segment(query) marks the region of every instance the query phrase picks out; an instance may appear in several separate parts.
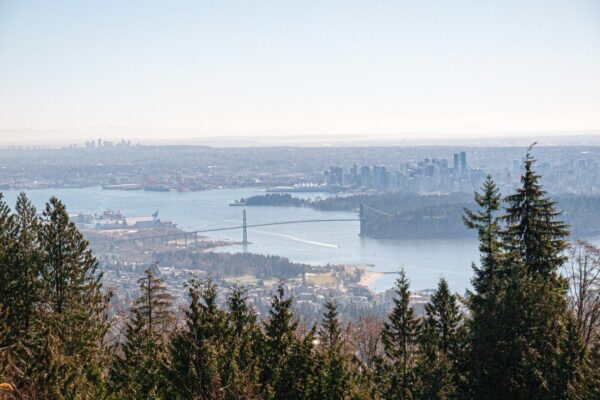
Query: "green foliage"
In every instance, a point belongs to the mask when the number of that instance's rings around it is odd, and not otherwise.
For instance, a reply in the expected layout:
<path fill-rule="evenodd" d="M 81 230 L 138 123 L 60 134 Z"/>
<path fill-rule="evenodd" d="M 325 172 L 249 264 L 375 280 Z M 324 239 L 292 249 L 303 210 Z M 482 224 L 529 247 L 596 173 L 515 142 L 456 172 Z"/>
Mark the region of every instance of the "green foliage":
<path fill-rule="evenodd" d="M 414 399 L 415 370 L 415 364 L 417 340 L 417 322 L 412 309 L 409 304 L 410 299 L 409 282 L 403 269 L 396 283 L 396 298 L 394 298 L 394 307 L 389 317 L 389 321 L 384 323 L 382 338 L 386 358 L 380 361 L 379 386 L 385 399 Z"/>
<path fill-rule="evenodd" d="M 342 332 L 335 303 L 329 299 L 324 305 L 325 308 L 323 321 L 319 333 L 319 358 L 320 364 L 319 371 L 319 381 L 317 393 L 317 397 L 326 400 L 334 400 L 346 398 L 350 387 L 349 382 L 350 378 L 349 373 L 350 361 L 344 353 L 343 344 Z"/>
<path fill-rule="evenodd" d="M 130 311 L 131 316 L 125 327 L 125 339 L 119 346 L 118 352 L 114 357 L 110 370 L 110 385 L 108 390 L 113 397 L 121 399 L 161 399 L 160 393 L 166 382 L 163 372 L 163 366 L 166 361 L 166 345 L 168 330 L 174 320 L 172 309 L 172 296 L 168 294 L 160 279 L 156 277 L 156 273 L 154 269 L 145 270 L 145 276 L 138 281 L 141 294 Z"/>
<path fill-rule="evenodd" d="M 22 193 L 18 199 L 15 214 L 8 215 L 8 207 L 0 201 L 0 239 L 2 243 L 0 255 L 2 287 L 0 295 L 0 308 L 7 311 L 3 321 L 11 327 L 4 339 L 8 353 L 10 379 L 21 397 L 64 399 L 76 399 L 95 398 L 103 392 L 103 379 L 102 366 L 106 361 L 103 340 L 108 328 L 106 315 L 108 296 L 101 291 L 100 274 L 96 273 L 97 263 L 81 234 L 69 220 L 64 206 L 57 198 L 51 198 L 47 205 L 40 221 L 36 215 L 36 211 Z"/>
<path fill-rule="evenodd" d="M 224 355 L 227 351 L 226 339 L 229 335 L 226 314 L 216 306 L 216 286 L 209 281 L 192 281 L 189 286 L 188 293 L 190 300 L 190 304 L 185 316 L 185 326 L 174 334 L 170 347 L 171 358 L 167 373 L 170 384 L 168 398 L 194 399 L 198 398 L 207 399 L 218 399 L 225 398 L 223 391 L 224 385 L 222 373 L 226 368 Z"/>
<path fill-rule="evenodd" d="M 461 316 L 456 295 L 452 294 L 445 279 L 441 279 L 436 290 L 433 294 L 430 302 L 425 307 L 425 317 L 421 320 L 419 332 L 419 354 L 416 368 L 417 380 L 417 398 L 424 399 L 449 399 L 458 398 L 459 378 L 458 364 L 460 349 L 460 328 Z"/>
<path fill-rule="evenodd" d="M 279 285 L 277 292 L 271 299 L 271 308 L 269 311 L 269 317 L 265 323 L 264 328 L 264 339 L 261 364 L 264 366 L 261 373 L 261 381 L 274 398 L 286 398 L 290 393 L 290 388 L 291 382 L 283 379 L 282 373 L 285 369 L 285 364 L 289 359 L 292 348 L 296 340 L 295 333 L 299 323 L 294 319 L 291 308 L 292 304 L 292 298 L 285 298 L 285 292 L 283 286 Z"/>
<path fill-rule="evenodd" d="M 259 381 L 260 369 L 258 354 L 262 338 L 262 334 L 258 325 L 255 311 L 248 302 L 243 288 L 235 286 L 229 295 L 227 303 L 229 311 L 227 315 L 230 333 L 226 361 L 227 368 L 224 380 L 227 384 L 228 398 L 257 398 L 260 392 L 260 385 Z"/>
<path fill-rule="evenodd" d="M 561 253 L 568 247 L 565 239 L 568 235 L 567 224 L 557 219 L 562 214 L 554 208 L 556 203 L 550 200 L 539 182 L 540 178 L 533 170 L 534 159 L 530 149 L 526 155 L 525 166 L 525 172 L 521 179 L 522 186 L 518 188 L 515 194 L 506 197 L 507 208 L 504 218 L 507 224 L 506 230 L 503 234 L 505 247 L 509 253 L 515 253 L 524 264 L 530 274 L 539 274 L 544 278 L 553 278 L 557 273 L 557 269 L 567 260 Z"/>
<path fill-rule="evenodd" d="M 269 384 L 265 385 L 268 389 L 267 398 L 282 399 L 317 399 L 319 379 L 319 371 L 322 366 L 315 352 L 315 340 L 316 342 L 315 328 L 313 328 L 301 339 L 293 341 L 285 358 L 282 367 L 279 371 L 279 383 L 272 392 Z"/>
<path fill-rule="evenodd" d="M 504 278 L 501 235 L 502 228 L 498 214 L 501 207 L 501 196 L 492 178 L 488 176 L 482 187 L 482 193 L 475 193 L 475 200 L 479 208 L 478 212 L 465 209 L 464 223 L 468 228 L 477 230 L 480 246 L 480 267 L 473 265 L 474 275 L 472 282 L 474 292 L 469 292 L 467 297 L 471 318 L 467 321 L 468 327 L 470 344 L 467 358 L 468 368 L 469 391 L 476 393 L 487 393 L 487 388 L 494 384 L 495 377 L 501 373 L 496 358 L 498 333 L 506 322 L 499 318 L 500 312 L 500 299 L 505 289 L 501 282 Z"/>
<path fill-rule="evenodd" d="M 469 304 L 472 314 L 470 326 L 471 353 L 468 379 L 474 383 L 469 387 L 473 397 L 495 399 L 568 398 L 577 380 L 576 342 L 567 329 L 569 319 L 565 298 L 566 282 L 558 273 L 558 268 L 566 261 L 562 253 L 566 246 L 567 226 L 557 219 L 561 213 L 554 209 L 555 204 L 546 195 L 539 182 L 540 177 L 533 170 L 534 161 L 530 149 L 527 154 L 521 188 L 506 198 L 506 214 L 502 219 L 505 223 L 504 229 L 498 230 L 494 213 L 497 209 L 497 195 L 490 181 L 486 182 L 484 195 L 475 197 L 482 209 L 478 214 L 467 212 L 466 223 L 479 231 L 482 254 L 482 265 L 474 281 L 475 293 L 470 295 Z"/>

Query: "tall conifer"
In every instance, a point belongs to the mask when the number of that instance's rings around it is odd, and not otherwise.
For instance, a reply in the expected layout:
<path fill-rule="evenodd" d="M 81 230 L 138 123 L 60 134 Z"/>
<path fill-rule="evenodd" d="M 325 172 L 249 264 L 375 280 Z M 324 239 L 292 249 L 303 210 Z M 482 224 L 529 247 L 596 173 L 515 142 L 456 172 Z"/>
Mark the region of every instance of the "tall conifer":
<path fill-rule="evenodd" d="M 456 295 L 452 294 L 445 279 L 441 279 L 436 290 L 432 295 L 430 301 L 425 307 L 425 316 L 421 321 L 419 332 L 419 355 L 417 364 L 418 398 L 434 400 L 459 398 L 458 391 L 459 384 L 458 369 L 460 330 L 461 315 Z"/>
<path fill-rule="evenodd" d="M 279 399 L 287 398 L 290 392 L 290 387 L 294 384 L 288 380 L 283 379 L 283 373 L 285 366 L 289 359 L 293 346 L 297 340 L 295 334 L 298 324 L 293 315 L 291 307 L 293 299 L 285 297 L 285 291 L 283 285 L 279 284 L 276 294 L 272 296 L 269 316 L 264 325 L 264 341 L 262 353 L 262 365 L 261 380 L 267 392 L 267 397 Z"/>
<path fill-rule="evenodd" d="M 481 188 L 481 193 L 475 193 L 474 198 L 479 210 L 465 209 L 464 221 L 467 227 L 477 231 L 479 240 L 480 260 L 480 266 L 473 265 L 474 275 L 472 279 L 473 291 L 467 291 L 467 299 L 470 311 L 470 318 L 468 322 L 468 331 L 470 337 L 465 369 L 469 372 L 467 377 L 469 390 L 476 392 L 480 396 L 484 395 L 490 386 L 495 384 L 495 376 L 501 372 L 498 368 L 496 343 L 498 339 L 498 333 L 505 322 L 499 318 L 500 307 L 499 302 L 506 285 L 502 259 L 502 227 L 499 214 L 501 207 L 501 194 L 492 178 L 489 174 Z"/>
<path fill-rule="evenodd" d="M 326 400 L 337 400 L 344 399 L 350 391 L 350 360 L 344 354 L 342 332 L 335 303 L 329 298 L 324 305 L 324 315 L 322 324 L 319 333 L 319 353 L 322 363 L 319 372 L 318 398 Z"/>
<path fill-rule="evenodd" d="M 185 315 L 185 326 L 173 335 L 170 347 L 170 363 L 167 369 L 167 374 L 170 384 L 168 398 L 182 399 L 222 399 L 226 398 L 225 386 L 222 375 L 227 360 L 225 356 L 229 334 L 227 319 L 225 312 L 217 307 L 217 295 L 216 286 L 211 282 L 191 281 L 188 291 L 190 303 Z"/>
<path fill-rule="evenodd" d="M 97 273 L 97 262 L 82 235 L 69 219 L 64 205 L 54 197 L 46 204 L 39 236 L 41 257 L 40 274 L 40 303 L 45 306 L 38 308 L 31 322 L 32 338 L 28 349 L 29 359 L 24 373 L 25 381 L 37 391 L 36 395 L 40 398 L 68 399 L 93 398 L 103 391 L 103 370 L 106 360 L 103 340 L 108 328 L 106 314 L 109 297 L 101 291 L 101 274 Z"/>
<path fill-rule="evenodd" d="M 130 311 L 130 318 L 125 328 L 125 340 L 119 345 L 119 350 L 114 359 L 110 371 L 111 385 L 109 389 L 116 397 L 124 399 L 154 399 L 161 398 L 160 393 L 165 383 L 162 367 L 165 361 L 165 349 L 168 330 L 175 319 L 172 310 L 172 296 L 167 292 L 165 287 L 157 276 L 154 268 L 149 268 L 138 282 L 140 286 L 140 295 Z"/>
<path fill-rule="evenodd" d="M 227 349 L 224 376 L 224 380 L 227 384 L 230 398 L 256 398 L 260 392 L 259 378 L 260 374 L 260 361 L 258 355 L 262 334 L 256 322 L 257 317 L 253 308 L 247 301 L 245 288 L 234 286 L 227 300 L 228 312 L 227 316 L 229 324 L 230 337 Z"/>
<path fill-rule="evenodd" d="M 413 310 L 410 306 L 410 298 L 409 281 L 403 269 L 396 282 L 394 307 L 389 317 L 389 321 L 385 322 L 382 337 L 385 355 L 385 359 L 379 363 L 379 373 L 380 386 L 384 398 L 403 400 L 414 398 L 415 373 L 414 369 L 417 341 L 417 324 Z"/>

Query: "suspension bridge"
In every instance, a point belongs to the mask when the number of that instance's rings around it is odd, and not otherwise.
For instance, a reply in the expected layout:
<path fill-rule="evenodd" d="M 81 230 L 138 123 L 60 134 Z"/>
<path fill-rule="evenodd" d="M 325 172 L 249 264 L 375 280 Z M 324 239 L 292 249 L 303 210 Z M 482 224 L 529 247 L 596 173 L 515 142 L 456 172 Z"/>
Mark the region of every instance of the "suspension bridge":
<path fill-rule="evenodd" d="M 299 224 L 325 222 L 353 222 L 360 221 L 360 218 L 343 218 L 321 219 L 314 219 L 292 220 L 250 224 L 247 223 L 247 216 L 245 208 L 242 214 L 242 225 L 210 228 L 191 231 L 156 235 L 140 237 L 119 239 L 118 242 L 128 242 L 135 241 L 139 242 L 154 241 L 160 241 L 164 242 L 175 241 L 181 239 L 187 244 L 188 241 L 197 241 L 199 235 L 207 233 L 242 229 L 242 244 L 245 245 L 249 244 L 247 232 L 248 228 L 283 225 Z"/>
<path fill-rule="evenodd" d="M 206 233 L 235 230 L 242 229 L 242 240 L 241 244 L 246 245 L 250 243 L 248 240 L 248 228 L 285 225 L 313 223 L 330 222 L 353 222 L 360 221 L 362 225 L 364 218 L 365 212 L 369 211 L 387 217 L 392 217 L 392 214 L 361 204 L 359 214 L 359 218 L 344 218 L 289 220 L 250 224 L 247 223 L 247 214 L 245 208 L 242 212 L 242 224 L 234 226 L 206 228 L 192 231 L 180 232 L 156 235 L 130 238 L 118 239 L 117 242 L 141 242 L 144 244 L 148 241 L 154 241 L 169 242 L 183 239 L 184 243 L 187 245 L 188 241 L 197 241 L 199 235 Z"/>

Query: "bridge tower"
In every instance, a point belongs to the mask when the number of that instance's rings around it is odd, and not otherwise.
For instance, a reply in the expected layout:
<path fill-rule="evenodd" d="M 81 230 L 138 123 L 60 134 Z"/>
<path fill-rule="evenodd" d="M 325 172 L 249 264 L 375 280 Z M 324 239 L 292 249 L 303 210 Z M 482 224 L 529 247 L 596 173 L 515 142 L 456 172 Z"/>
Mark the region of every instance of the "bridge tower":
<path fill-rule="evenodd" d="M 361 202 L 360 207 L 359 215 L 360 223 L 360 227 L 359 236 L 363 236 L 364 229 L 365 213 L 365 209 L 363 204 Z"/>
<path fill-rule="evenodd" d="M 242 245 L 246 246 L 248 245 L 247 232 L 246 209 L 243 209 L 243 236 Z"/>

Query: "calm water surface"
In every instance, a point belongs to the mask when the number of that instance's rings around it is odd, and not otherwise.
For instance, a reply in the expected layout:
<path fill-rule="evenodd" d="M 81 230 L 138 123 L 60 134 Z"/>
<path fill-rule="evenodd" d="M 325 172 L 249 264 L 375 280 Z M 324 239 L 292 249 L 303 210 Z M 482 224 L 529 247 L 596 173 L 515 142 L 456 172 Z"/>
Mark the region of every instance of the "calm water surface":
<path fill-rule="evenodd" d="M 295 261 L 313 264 L 371 264 L 374 271 L 396 271 L 401 267 L 405 268 L 414 289 L 434 288 L 441 275 L 448 280 L 453 290 L 462 292 L 469 286 L 472 273 L 471 264 L 478 261 L 477 241 L 470 239 L 444 240 L 381 240 L 359 237 L 359 221 L 346 222 L 326 222 L 248 228 L 249 252 L 280 255 Z M 242 207 L 228 207 L 232 201 L 257 193 L 256 189 L 225 189 L 186 193 L 133 191 L 110 191 L 99 188 L 78 189 L 43 189 L 27 191 L 27 195 L 40 210 L 52 195 L 59 197 L 67 206 L 68 212 L 89 211 L 100 213 L 105 210 L 119 210 L 127 216 L 151 215 L 158 208 L 161 219 L 172 221 L 185 230 L 195 230 L 242 225 Z M 304 208 L 280 207 L 247 207 L 248 224 L 308 219 L 356 218 L 356 214 L 347 212 L 325 212 Z M 374 290 L 384 290 L 390 288 L 394 282 L 396 275 L 384 275 L 371 285 Z M 241 241 L 241 230 L 207 233 L 211 237 Z M 8 203 L 13 206 L 18 192 L 10 190 L 3 193 Z M 223 247 L 223 251 L 235 252 L 242 251 L 242 245 Z M 303 194 L 304 197 L 315 197 L 324 194 Z"/>

